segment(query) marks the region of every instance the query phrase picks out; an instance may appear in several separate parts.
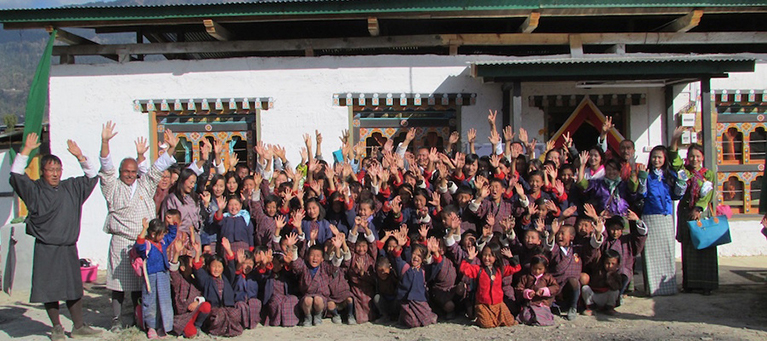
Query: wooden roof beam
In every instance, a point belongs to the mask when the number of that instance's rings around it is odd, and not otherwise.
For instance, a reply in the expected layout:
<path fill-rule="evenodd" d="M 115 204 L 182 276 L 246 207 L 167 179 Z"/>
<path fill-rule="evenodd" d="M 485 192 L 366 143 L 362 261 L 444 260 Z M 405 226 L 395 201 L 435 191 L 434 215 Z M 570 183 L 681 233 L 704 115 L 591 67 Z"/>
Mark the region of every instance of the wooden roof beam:
<path fill-rule="evenodd" d="M 152 54 L 250 52 L 285 51 L 304 51 L 308 48 L 323 50 L 373 48 L 424 47 L 448 47 L 452 45 L 504 46 L 509 45 L 550 45 L 571 46 L 576 54 L 582 45 L 663 45 L 686 44 L 695 45 L 718 44 L 767 44 L 767 32 L 724 32 L 716 33 L 588 33 L 573 35 L 562 33 L 551 33 L 525 34 L 521 33 L 499 34 L 463 34 L 363 37 L 340 39 L 332 38 L 308 39 L 228 41 L 178 42 L 142 44 L 54 46 L 53 54 L 90 55 L 117 54 L 119 49 L 126 49 L 132 54 Z"/>
<path fill-rule="evenodd" d="M 53 32 L 54 29 L 56 29 L 56 39 L 67 44 L 72 45 L 100 45 L 93 41 L 83 37 L 67 31 L 60 28 L 56 28 L 50 25 L 45 27 L 45 29 L 49 34 Z M 112 54 L 102 54 L 102 56 L 111 60 L 115 61 L 119 61 L 118 55 Z M 66 64 L 74 64 L 74 56 L 65 56 Z"/>
<path fill-rule="evenodd" d="M 214 38 L 220 41 L 226 41 L 230 40 L 233 36 L 231 32 L 213 20 L 211 19 L 204 19 L 203 22 L 207 33 Z"/>
<path fill-rule="evenodd" d="M 378 20 L 376 17 L 368 17 L 367 21 L 368 29 L 369 32 L 371 36 L 379 36 L 380 32 L 380 28 Z"/>
<path fill-rule="evenodd" d="M 540 17 L 540 13 L 538 12 L 531 12 L 529 16 L 526 19 L 520 26 L 518 29 L 518 32 L 523 33 L 532 33 L 538 26 Z"/>
<path fill-rule="evenodd" d="M 703 10 L 696 9 L 684 16 L 676 19 L 663 28 L 663 31 L 668 32 L 677 32 L 682 33 L 687 32 L 692 29 L 699 25 L 701 18 L 703 14 Z"/>

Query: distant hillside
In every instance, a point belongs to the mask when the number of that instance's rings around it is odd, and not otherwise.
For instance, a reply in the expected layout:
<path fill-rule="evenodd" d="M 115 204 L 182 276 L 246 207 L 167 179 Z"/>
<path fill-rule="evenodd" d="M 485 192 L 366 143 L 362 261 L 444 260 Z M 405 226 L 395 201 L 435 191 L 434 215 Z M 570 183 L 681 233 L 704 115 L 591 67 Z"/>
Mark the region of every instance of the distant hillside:
<path fill-rule="evenodd" d="M 0 118 L 7 114 L 16 114 L 19 118 L 19 122 L 23 122 L 23 118 L 28 92 L 37 65 L 44 49 L 48 36 L 44 30 L 0 30 L 0 84 Z M 127 6 L 150 5 L 221 3 L 236 1 L 214 0 L 119 0 L 110 2 L 93 2 L 78 6 Z M 74 29 L 67 29 L 71 32 L 102 43 L 130 43 L 135 41 L 135 34 L 116 34 L 101 36 L 96 39 L 92 30 Z M 83 63 L 108 63 L 112 61 L 99 57 L 79 57 L 76 62 Z M 54 57 L 52 63 L 58 63 L 58 58 Z"/>

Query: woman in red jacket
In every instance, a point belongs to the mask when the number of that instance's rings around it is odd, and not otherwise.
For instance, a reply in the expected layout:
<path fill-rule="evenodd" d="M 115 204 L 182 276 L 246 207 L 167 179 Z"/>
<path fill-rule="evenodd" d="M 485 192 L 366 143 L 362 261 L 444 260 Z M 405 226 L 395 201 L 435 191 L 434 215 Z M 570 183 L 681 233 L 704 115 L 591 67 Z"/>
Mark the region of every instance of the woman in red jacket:
<path fill-rule="evenodd" d="M 502 249 L 496 242 L 490 242 L 483 249 L 481 255 L 481 266 L 470 264 L 478 254 L 475 246 L 469 246 L 467 250 L 468 258 L 461 263 L 460 270 L 466 277 L 477 280 L 475 311 L 477 324 L 482 328 L 492 328 L 500 326 L 511 326 L 516 324 L 514 317 L 504 303 L 503 282 L 503 277 L 510 276 L 519 271 L 521 267 L 512 257 L 511 251 L 507 248 Z M 502 255 L 515 265 L 510 265 L 503 260 Z"/>

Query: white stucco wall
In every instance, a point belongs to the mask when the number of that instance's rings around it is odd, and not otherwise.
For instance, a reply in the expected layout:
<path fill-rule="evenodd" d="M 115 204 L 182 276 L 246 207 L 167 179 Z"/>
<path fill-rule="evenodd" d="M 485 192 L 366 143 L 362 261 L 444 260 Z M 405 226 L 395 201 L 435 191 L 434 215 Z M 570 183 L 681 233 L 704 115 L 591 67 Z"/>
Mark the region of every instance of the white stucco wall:
<path fill-rule="evenodd" d="M 462 134 L 471 127 L 478 130 L 478 143 L 484 143 L 489 132 L 486 117 L 488 108 L 500 110 L 502 98 L 500 84 L 483 84 L 469 75 L 468 62 L 502 59 L 496 56 L 380 56 L 338 57 L 326 56 L 313 58 L 250 58 L 219 60 L 142 62 L 96 65 L 56 65 L 52 68 L 50 92 L 50 135 L 52 152 L 63 158 L 65 177 L 81 174 L 78 163 L 66 151 L 66 139 L 75 139 L 91 160 L 97 162 L 101 125 L 108 120 L 115 121 L 119 133 L 112 142 L 112 152 L 115 160 L 135 154 L 133 140 L 139 136 L 148 137 L 148 115 L 134 112 L 132 102 L 137 99 L 214 98 L 247 97 L 273 97 L 276 102 L 273 109 L 261 113 L 261 140 L 285 146 L 290 160 L 297 163 L 302 142 L 301 133 L 319 130 L 325 138 L 323 154 L 328 155 L 338 147 L 337 137 L 341 130 L 348 128 L 348 108 L 332 106 L 332 94 L 346 92 L 411 93 L 454 92 L 477 93 L 476 105 L 463 107 L 461 119 Z M 573 82 L 556 83 L 523 83 L 523 125 L 534 138 L 543 126 L 543 116 L 538 109 L 529 107 L 526 98 L 532 95 L 581 94 L 646 93 L 647 103 L 630 109 L 630 131 L 627 137 L 636 141 L 639 160 L 646 160 L 650 148 L 662 142 L 664 105 L 662 90 L 657 88 L 619 89 L 576 89 Z M 107 255 L 109 236 L 101 230 L 107 210 L 100 190 L 96 189 L 85 205 L 79 247 L 81 257 L 93 259 L 103 266 Z M 736 88 L 717 84 L 717 88 Z"/>

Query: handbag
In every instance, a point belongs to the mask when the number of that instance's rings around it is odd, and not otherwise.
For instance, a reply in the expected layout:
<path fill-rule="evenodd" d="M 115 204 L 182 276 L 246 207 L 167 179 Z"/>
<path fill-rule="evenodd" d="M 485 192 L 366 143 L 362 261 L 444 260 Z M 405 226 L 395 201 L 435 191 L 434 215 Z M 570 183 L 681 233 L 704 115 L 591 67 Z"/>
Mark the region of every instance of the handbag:
<path fill-rule="evenodd" d="M 723 215 L 719 215 L 704 219 L 694 220 L 687 222 L 689 228 L 692 245 L 699 250 L 714 246 L 716 246 L 730 243 L 731 239 L 727 216 Z M 710 202 L 709 207 L 709 212 L 715 212 Z"/>

